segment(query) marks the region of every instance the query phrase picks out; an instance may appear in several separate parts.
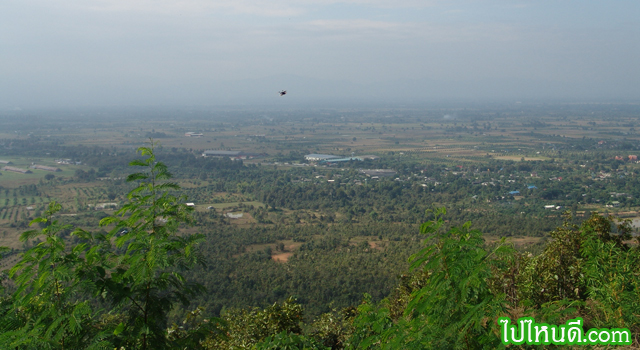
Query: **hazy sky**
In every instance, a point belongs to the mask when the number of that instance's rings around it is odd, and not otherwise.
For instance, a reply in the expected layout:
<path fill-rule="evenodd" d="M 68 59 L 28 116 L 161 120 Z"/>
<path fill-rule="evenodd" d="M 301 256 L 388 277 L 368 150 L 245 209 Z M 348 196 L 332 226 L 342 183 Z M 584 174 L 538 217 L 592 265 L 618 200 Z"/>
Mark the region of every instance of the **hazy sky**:
<path fill-rule="evenodd" d="M 40 106 L 194 104 L 243 103 L 274 101 L 281 103 L 318 98 L 392 99 L 467 98 L 515 98 L 640 99 L 640 0 L 593 1 L 589 0 L 357 0 L 353 1 L 321 0 L 0 0 L 0 108 Z M 276 92 L 287 88 L 291 94 L 279 99 Z"/>

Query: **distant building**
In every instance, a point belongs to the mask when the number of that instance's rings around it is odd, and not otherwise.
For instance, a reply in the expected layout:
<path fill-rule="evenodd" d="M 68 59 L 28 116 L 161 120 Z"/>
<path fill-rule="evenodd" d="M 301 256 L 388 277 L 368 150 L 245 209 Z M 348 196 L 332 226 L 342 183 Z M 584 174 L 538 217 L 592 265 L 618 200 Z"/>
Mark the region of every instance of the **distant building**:
<path fill-rule="evenodd" d="M 520 191 L 510 191 L 509 194 L 512 195 L 520 195 Z"/>
<path fill-rule="evenodd" d="M 364 174 L 372 178 L 387 177 L 391 177 L 396 175 L 398 173 L 394 170 L 388 169 L 360 169 L 360 173 Z"/>
<path fill-rule="evenodd" d="M 188 132 L 186 132 L 185 135 L 187 137 L 202 137 L 203 135 L 202 133 Z"/>
<path fill-rule="evenodd" d="M 27 169 L 18 168 L 16 167 L 6 166 L 2 169 L 5 171 L 16 172 L 16 173 L 29 174 L 33 172 Z"/>
<path fill-rule="evenodd" d="M 381 158 L 379 156 L 371 155 L 365 155 L 358 157 L 364 160 L 376 160 Z"/>
<path fill-rule="evenodd" d="M 117 208 L 118 204 L 116 203 L 110 202 L 112 203 L 105 203 L 97 204 L 95 207 L 96 210 L 101 210 L 110 208 L 112 208 L 110 209 Z"/>
<path fill-rule="evenodd" d="M 338 156 L 325 154 L 307 154 L 309 155 L 305 155 L 305 160 L 312 161 L 324 161 L 332 159 L 338 159 L 342 157 Z"/>
<path fill-rule="evenodd" d="M 47 166 L 34 164 L 34 165 L 31 166 L 32 169 L 45 170 L 45 171 L 60 172 L 61 170 L 61 169 L 54 167 Z"/>
<path fill-rule="evenodd" d="M 0 160 L 0 164 L 4 164 L 9 165 L 14 164 L 10 161 Z"/>
<path fill-rule="evenodd" d="M 637 161 L 638 159 L 637 155 L 630 155 L 628 156 L 630 161 Z"/>
<path fill-rule="evenodd" d="M 228 157 L 232 159 L 250 159 L 265 155 L 263 154 L 259 154 L 251 153 L 240 151 L 222 151 L 208 150 L 203 152 L 202 156 L 205 157 L 220 157 L 218 158 Z"/>
<path fill-rule="evenodd" d="M 219 151 L 207 150 L 209 151 L 204 151 L 202 155 L 204 157 L 234 157 L 238 156 L 243 152 L 239 151 Z"/>
<path fill-rule="evenodd" d="M 626 193 L 610 192 L 611 197 L 623 197 L 632 198 L 632 196 Z"/>
<path fill-rule="evenodd" d="M 557 207 L 554 205 L 545 205 L 544 208 L 547 209 L 554 209 Z"/>
<path fill-rule="evenodd" d="M 335 163 L 345 162 L 354 161 L 363 161 L 363 159 L 359 157 L 350 157 L 346 158 L 336 158 L 328 159 L 320 161 L 322 163 L 330 164 Z"/>

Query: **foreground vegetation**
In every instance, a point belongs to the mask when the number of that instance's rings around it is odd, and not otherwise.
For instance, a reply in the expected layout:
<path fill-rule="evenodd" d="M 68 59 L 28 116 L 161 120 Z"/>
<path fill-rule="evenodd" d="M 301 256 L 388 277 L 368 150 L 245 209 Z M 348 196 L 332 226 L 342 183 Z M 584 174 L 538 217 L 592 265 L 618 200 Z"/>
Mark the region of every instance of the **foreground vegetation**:
<path fill-rule="evenodd" d="M 0 347 L 5 348 L 30 349 L 114 349 L 223 349 L 246 348 L 264 349 L 451 348 L 475 349 L 500 347 L 497 319 L 505 315 L 513 320 L 522 316 L 534 316 L 537 322 L 560 324 L 569 319 L 583 317 L 585 328 L 629 328 L 638 343 L 640 305 L 639 246 L 629 244 L 631 230 L 628 223 L 616 224 L 611 218 L 593 214 L 578 227 L 568 215 L 563 225 L 552 232 L 550 241 L 539 255 L 519 252 L 503 240 L 488 246 L 479 230 L 472 229 L 470 223 L 453 227 L 444 220 L 448 214 L 443 208 L 427 212 L 427 222 L 419 226 L 421 240 L 408 241 L 417 248 L 410 259 L 410 267 L 393 290 L 380 302 L 366 295 L 357 308 L 337 308 L 310 319 L 304 317 L 304 308 L 293 297 L 264 309 L 226 308 L 215 317 L 205 308 L 199 308 L 197 295 L 204 295 L 206 288 L 195 280 L 193 272 L 210 270 L 217 261 L 204 260 L 205 237 L 179 229 L 191 223 L 194 212 L 178 194 L 178 186 L 171 182 L 167 166 L 155 160 L 154 145 L 139 149 L 147 159 L 132 161 L 130 165 L 144 167 L 144 171 L 130 174 L 127 179 L 133 185 L 124 206 L 112 215 L 100 219 L 98 228 L 74 228 L 59 221 L 60 205 L 53 200 L 41 216 L 30 223 L 36 229 L 22 234 L 21 241 L 36 241 L 11 269 L 3 286 L 7 289 L 0 305 Z M 343 250 L 358 250 L 361 258 L 373 250 L 369 244 L 350 248 L 348 243 Z M 340 240 L 325 239 L 329 247 L 341 246 Z M 314 243 L 301 251 L 323 250 Z M 365 266 L 375 270 L 380 266 Z"/>

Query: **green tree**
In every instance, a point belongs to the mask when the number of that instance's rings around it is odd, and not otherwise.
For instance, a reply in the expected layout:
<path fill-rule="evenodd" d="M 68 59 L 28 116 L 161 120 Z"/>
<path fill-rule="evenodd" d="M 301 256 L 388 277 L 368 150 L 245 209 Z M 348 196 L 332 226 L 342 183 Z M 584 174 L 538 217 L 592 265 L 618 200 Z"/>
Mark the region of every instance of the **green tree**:
<path fill-rule="evenodd" d="M 105 337 L 104 327 L 98 326 L 98 318 L 89 301 L 85 298 L 87 290 L 92 290 L 92 282 L 78 277 L 78 272 L 85 261 L 85 256 L 91 254 L 84 243 L 67 250 L 62 234 L 72 229 L 69 225 L 63 225 L 57 220 L 53 220 L 53 215 L 61 209 L 61 205 L 52 200 L 43 217 L 32 220 L 31 225 L 37 224 L 44 227 L 40 230 L 32 230 L 25 232 L 19 238 L 24 242 L 42 237 L 43 241 L 24 253 L 21 260 L 10 270 L 10 276 L 18 287 L 10 300 L 4 302 L 0 324 L 0 347 L 16 349 L 66 349 L 91 348 L 91 345 L 101 346 L 108 344 L 101 339 Z"/>
<path fill-rule="evenodd" d="M 263 345 L 258 346 L 259 349 L 280 349 L 285 347 L 277 347 L 277 343 L 284 342 L 280 345 L 289 344 L 301 344 L 306 342 L 307 338 L 298 338 L 302 331 L 301 326 L 303 311 L 302 306 L 296 302 L 294 298 L 290 297 L 280 304 L 276 303 L 263 310 L 256 308 L 246 310 L 232 309 L 225 313 L 222 317 L 226 324 L 225 330 L 230 336 L 222 338 L 218 336 L 211 337 L 203 344 L 209 349 L 227 349 L 250 348 L 263 341 Z M 293 350 L 297 347 L 288 347 Z"/>
<path fill-rule="evenodd" d="M 178 185 L 167 181 L 172 177 L 165 164 L 156 161 L 153 141 L 150 147 L 140 147 L 139 152 L 147 159 L 131 161 L 130 165 L 145 168 L 141 171 L 128 176 L 127 181 L 139 183 L 127 196 L 129 202 L 116 212 L 115 216 L 105 218 L 100 221 L 100 227 L 114 226 L 106 237 L 108 242 L 114 241 L 115 246 L 110 255 L 106 257 L 110 268 L 109 273 L 101 269 L 97 270 L 96 283 L 100 291 L 107 292 L 107 297 L 113 311 L 123 314 L 124 319 L 113 332 L 118 336 L 115 340 L 116 345 L 136 349 L 162 349 L 171 347 L 166 332 L 168 325 L 168 314 L 177 303 L 188 305 L 191 297 L 204 290 L 201 285 L 187 281 L 180 271 L 202 262 L 193 249 L 204 237 L 199 234 L 182 236 L 178 234 L 179 225 L 190 222 L 190 213 L 193 209 L 185 205 L 186 197 L 176 197 L 168 192 L 180 189 Z"/>
<path fill-rule="evenodd" d="M 180 304 L 186 306 L 194 295 L 203 289 L 199 284 L 188 282 L 180 272 L 201 261 L 195 249 L 202 235 L 178 235 L 179 225 L 190 222 L 190 208 L 184 205 L 185 198 L 169 194 L 180 187 L 168 181 L 171 176 L 164 164 L 155 160 L 153 142 L 150 147 L 141 147 L 139 151 L 146 159 L 133 161 L 129 165 L 144 167 L 143 171 L 129 175 L 128 180 L 139 184 L 128 195 L 128 203 L 113 216 L 102 219 L 99 225 L 112 228 L 108 233 L 93 233 L 79 229 L 72 233 L 78 243 L 69 247 L 64 238 L 72 228 L 52 218 L 62 207 L 53 200 L 44 216 L 32 221 L 31 225 L 40 225 L 42 229 L 27 231 L 20 236 L 24 243 L 43 237 L 43 241 L 28 250 L 10 272 L 17 289 L 11 297 L 0 302 L 0 348 L 23 349 L 99 349 L 110 348 L 143 349 L 198 348 L 205 335 L 217 330 L 217 322 L 186 322 L 177 330 L 175 324 L 168 333 L 168 314 Z"/>
<path fill-rule="evenodd" d="M 397 349 L 401 348 L 430 349 L 471 349 L 494 348 L 499 345 L 499 338 L 494 334 L 495 326 L 491 321 L 503 312 L 503 294 L 494 295 L 489 287 L 488 281 L 492 275 L 492 266 L 513 252 L 509 245 L 502 243 L 490 252 L 485 249 L 481 231 L 471 230 L 469 221 L 459 228 L 454 227 L 444 233 L 439 232 L 444 223 L 442 216 L 447 212 L 442 208 L 435 211 L 435 219 L 423 224 L 420 229 L 421 233 L 429 235 L 436 242 L 428 245 L 412 257 L 412 269 L 424 271 L 425 280 L 411 294 L 403 315 L 397 322 L 391 322 L 391 313 L 386 305 L 378 310 L 372 309 L 368 302 L 359 307 L 360 313 L 354 323 L 354 327 L 368 329 L 368 332 L 355 331 L 352 341 L 359 348 L 374 348 Z"/>
<path fill-rule="evenodd" d="M 587 304 L 588 310 L 593 316 L 593 324 L 600 328 L 629 328 L 637 338 L 640 333 L 640 281 L 638 274 L 638 266 L 640 266 L 640 248 L 627 245 L 621 240 L 629 237 L 630 228 L 627 222 L 617 226 L 618 235 L 611 232 L 613 224 L 612 219 L 593 216 L 583 227 L 582 235 L 584 239 L 581 250 L 584 260 L 581 279 L 581 283 L 592 302 Z"/>

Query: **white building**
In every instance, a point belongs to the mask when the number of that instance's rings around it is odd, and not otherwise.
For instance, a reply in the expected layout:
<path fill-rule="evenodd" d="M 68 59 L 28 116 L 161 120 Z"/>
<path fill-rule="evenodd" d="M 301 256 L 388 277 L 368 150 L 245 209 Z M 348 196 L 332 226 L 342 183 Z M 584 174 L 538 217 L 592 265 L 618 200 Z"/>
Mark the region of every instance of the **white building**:
<path fill-rule="evenodd" d="M 312 161 L 319 161 L 326 160 L 342 158 L 339 156 L 324 154 L 307 154 L 309 155 L 305 155 L 305 160 Z"/>

